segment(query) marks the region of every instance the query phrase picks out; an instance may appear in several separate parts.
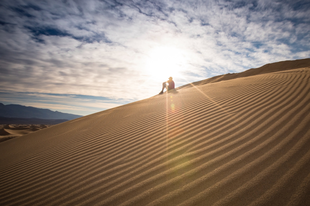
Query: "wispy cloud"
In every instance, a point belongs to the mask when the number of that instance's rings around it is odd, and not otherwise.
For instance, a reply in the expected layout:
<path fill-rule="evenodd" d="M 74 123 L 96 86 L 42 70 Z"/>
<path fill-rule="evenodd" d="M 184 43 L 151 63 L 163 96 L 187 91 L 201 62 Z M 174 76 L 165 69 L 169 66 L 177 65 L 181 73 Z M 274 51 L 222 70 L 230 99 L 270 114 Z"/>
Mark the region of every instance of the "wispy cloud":
<path fill-rule="evenodd" d="M 306 1 L 265 0 L 235 1 L 218 0 L 210 1 L 195 0 L 181 1 L 146 1 L 111 0 L 69 1 L 35 1 L 29 0 L 11 1 L 5 0 L 0 2 L 0 84 L 2 92 L 24 93 L 26 101 L 30 102 L 29 93 L 64 94 L 99 96 L 114 100 L 112 104 L 108 103 L 111 107 L 131 101 L 149 97 L 159 92 L 161 83 L 168 77 L 163 76 L 162 80 L 152 78 L 146 67 L 150 55 L 153 50 L 164 46 L 178 50 L 180 54 L 180 60 L 178 66 L 184 77 L 175 77 L 177 86 L 190 82 L 229 72 L 238 72 L 272 62 L 289 59 L 310 58 L 310 3 Z M 16 102 L 18 97 L 10 96 L 10 102 Z M 84 101 L 83 105 L 90 108 L 96 105 L 86 105 Z"/>

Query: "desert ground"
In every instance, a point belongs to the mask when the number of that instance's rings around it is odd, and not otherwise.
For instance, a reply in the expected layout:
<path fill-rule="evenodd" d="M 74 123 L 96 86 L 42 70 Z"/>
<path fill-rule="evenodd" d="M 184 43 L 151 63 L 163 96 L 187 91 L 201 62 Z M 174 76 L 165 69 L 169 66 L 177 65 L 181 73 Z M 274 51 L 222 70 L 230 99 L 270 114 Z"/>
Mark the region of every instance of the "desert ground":
<path fill-rule="evenodd" d="M 227 75 L 202 84 L 196 83 L 179 88 L 175 93 L 167 93 L 66 122 L 0 143 L 0 205 L 180 205 L 214 205 L 241 206 L 268 205 L 273 206 L 294 205 L 303 206 L 310 205 L 310 67 L 287 68 L 285 62 L 282 66 L 268 65 L 271 69 L 267 71 L 256 69 L 249 70 L 245 75 Z"/>
<path fill-rule="evenodd" d="M 0 125 L 0 142 L 2 142 L 16 137 L 20 137 L 24 135 L 29 134 L 34 132 L 48 127 L 52 125 L 36 124 L 2 124 L 4 125 Z"/>

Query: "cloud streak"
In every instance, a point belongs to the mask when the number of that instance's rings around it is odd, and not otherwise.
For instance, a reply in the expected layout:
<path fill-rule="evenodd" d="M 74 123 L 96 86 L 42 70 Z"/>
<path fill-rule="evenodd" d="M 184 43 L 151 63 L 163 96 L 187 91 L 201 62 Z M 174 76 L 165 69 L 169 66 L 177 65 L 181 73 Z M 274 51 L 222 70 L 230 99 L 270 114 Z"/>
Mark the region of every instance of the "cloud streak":
<path fill-rule="evenodd" d="M 239 72 L 247 69 L 261 66 L 267 63 L 290 59 L 309 58 L 310 54 L 310 5 L 308 1 L 269 1 L 265 0 L 237 1 L 216 0 L 212 1 L 136 1 L 121 0 L 59 1 L 33 1 L 29 0 L 11 1 L 3 0 L 0 4 L 0 74 L 0 84 L 2 92 L 24 92 L 24 101 L 29 101 L 28 93 L 38 93 L 100 96 L 115 100 L 119 104 L 149 97 L 159 92 L 161 82 L 167 80 L 165 75 L 162 80 L 152 78 L 146 66 L 153 50 L 164 46 L 178 50 L 182 58 L 178 65 L 182 75 L 175 79 L 178 86 L 194 81 L 229 72 Z M 14 103 L 17 97 L 11 96 L 9 102 Z"/>

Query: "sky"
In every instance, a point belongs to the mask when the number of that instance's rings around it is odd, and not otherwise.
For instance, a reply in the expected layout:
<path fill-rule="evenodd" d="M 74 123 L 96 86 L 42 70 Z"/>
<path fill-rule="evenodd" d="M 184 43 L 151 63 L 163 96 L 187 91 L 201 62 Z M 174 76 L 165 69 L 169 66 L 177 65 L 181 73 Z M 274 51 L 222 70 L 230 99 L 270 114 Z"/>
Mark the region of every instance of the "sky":
<path fill-rule="evenodd" d="M 310 58 L 310 0 L 304 0 L 193 0 L 52 0 L 0 0 L 0 102 L 6 104 L 19 104 L 49 109 L 73 114 L 86 115 L 154 96 L 160 92 L 162 83 L 172 76 L 177 87 L 191 82 L 198 81 L 222 74 L 240 72 L 269 63 L 287 60 Z"/>

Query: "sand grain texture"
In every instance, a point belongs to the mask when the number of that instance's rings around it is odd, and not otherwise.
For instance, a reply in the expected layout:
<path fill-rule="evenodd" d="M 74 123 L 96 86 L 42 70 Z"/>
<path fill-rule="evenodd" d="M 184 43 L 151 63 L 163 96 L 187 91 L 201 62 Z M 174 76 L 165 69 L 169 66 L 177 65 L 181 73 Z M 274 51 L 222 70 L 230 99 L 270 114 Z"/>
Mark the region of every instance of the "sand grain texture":
<path fill-rule="evenodd" d="M 167 94 L 161 95 L 70 121 L 18 138 L 0 143 L 0 205 L 228 205 L 310 205 L 310 73 L 309 67 L 301 68 L 249 76 L 187 88 L 180 89 L 177 94 Z"/>

